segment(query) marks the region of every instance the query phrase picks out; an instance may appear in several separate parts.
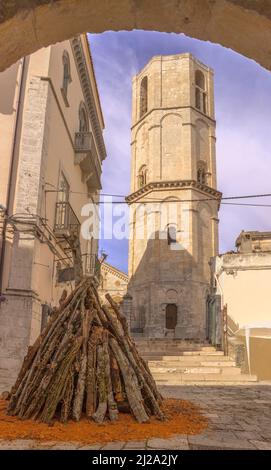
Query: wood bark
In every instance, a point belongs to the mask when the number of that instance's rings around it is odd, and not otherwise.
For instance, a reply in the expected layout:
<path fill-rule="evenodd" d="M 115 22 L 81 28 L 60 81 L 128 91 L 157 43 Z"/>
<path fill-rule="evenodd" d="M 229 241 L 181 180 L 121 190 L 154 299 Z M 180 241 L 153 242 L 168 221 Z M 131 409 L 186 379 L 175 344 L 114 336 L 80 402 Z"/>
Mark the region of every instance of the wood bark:
<path fill-rule="evenodd" d="M 99 344 L 97 347 L 97 382 L 98 402 L 98 406 L 96 412 L 92 416 L 93 420 L 98 423 L 102 423 L 105 417 L 107 409 L 107 396 L 106 379 L 105 375 L 106 371 L 105 352 L 105 344 Z"/>
<path fill-rule="evenodd" d="M 91 313 L 89 310 L 85 310 L 85 303 L 82 299 L 81 309 L 82 319 L 82 326 L 83 340 L 82 351 L 80 361 L 80 367 L 73 405 L 73 418 L 77 421 L 79 421 L 81 416 L 83 405 L 84 395 L 86 383 L 87 363 L 87 345 L 92 318 L 91 320 Z"/>
<path fill-rule="evenodd" d="M 125 385 L 125 388 L 130 407 L 137 421 L 141 423 L 149 421 L 149 418 L 145 410 L 139 384 L 136 375 L 133 370 L 118 344 L 114 338 L 110 338 L 110 346 L 116 358 L 122 374 Z"/>
<path fill-rule="evenodd" d="M 108 418 L 112 421 L 117 421 L 119 412 L 131 412 L 139 423 L 148 422 L 149 416 L 154 415 L 161 419 L 165 419 L 160 407 L 161 398 L 147 365 L 139 355 L 135 344 L 129 335 L 127 324 L 116 303 L 108 295 L 109 307 L 102 305 L 96 288 L 90 279 L 81 280 L 70 295 L 63 294 L 58 307 L 40 336 L 28 351 L 10 397 L 8 413 L 24 419 L 38 419 L 49 424 L 56 418 L 65 423 L 69 418 L 79 421 L 83 413 L 90 419 L 100 423 Z"/>

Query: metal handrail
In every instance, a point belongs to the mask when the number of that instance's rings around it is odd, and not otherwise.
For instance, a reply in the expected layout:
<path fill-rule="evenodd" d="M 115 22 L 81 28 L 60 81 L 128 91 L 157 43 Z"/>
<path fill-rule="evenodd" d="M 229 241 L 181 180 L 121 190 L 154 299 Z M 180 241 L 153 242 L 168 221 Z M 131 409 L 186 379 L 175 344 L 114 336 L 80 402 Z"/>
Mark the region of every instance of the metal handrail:
<path fill-rule="evenodd" d="M 80 222 L 69 202 L 65 201 L 66 202 L 57 202 L 56 205 L 56 210 L 54 230 L 57 231 L 68 230 L 72 231 L 80 226 Z"/>

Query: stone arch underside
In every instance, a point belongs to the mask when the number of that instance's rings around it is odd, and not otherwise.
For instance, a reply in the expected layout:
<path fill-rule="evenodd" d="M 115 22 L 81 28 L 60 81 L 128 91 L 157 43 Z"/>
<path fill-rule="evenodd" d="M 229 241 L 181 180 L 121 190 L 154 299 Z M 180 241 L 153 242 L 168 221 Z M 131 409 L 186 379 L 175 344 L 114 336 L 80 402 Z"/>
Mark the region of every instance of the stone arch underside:
<path fill-rule="evenodd" d="M 250 58 L 254 59 L 267 69 L 271 70 L 271 5 L 269 1 L 261 0 L 254 2 L 250 0 L 103 0 L 24 0 L 19 2 L 14 0 L 2 0 L 0 7 L 0 70 L 3 70 L 22 57 L 35 51 L 44 46 L 64 40 L 86 31 L 98 33 L 108 30 L 126 30 L 139 29 L 181 33 L 200 39 L 214 42 L 230 48 Z"/>

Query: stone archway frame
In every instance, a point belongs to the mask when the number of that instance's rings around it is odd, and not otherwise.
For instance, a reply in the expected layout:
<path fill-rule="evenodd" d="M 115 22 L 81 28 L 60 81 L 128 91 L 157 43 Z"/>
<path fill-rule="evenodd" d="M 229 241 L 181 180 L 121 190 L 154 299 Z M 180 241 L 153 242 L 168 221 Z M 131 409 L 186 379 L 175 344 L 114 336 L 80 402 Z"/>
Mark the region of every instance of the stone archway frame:
<path fill-rule="evenodd" d="M 19 0 L 2 0 L 0 7 L 0 70 L 3 70 L 23 56 L 32 53 L 42 47 L 73 37 L 80 33 L 88 31 L 98 33 L 108 30 L 126 30 L 139 29 L 181 33 L 199 39 L 221 44 L 255 60 L 265 68 L 271 70 L 271 0 L 117 0 Z"/>

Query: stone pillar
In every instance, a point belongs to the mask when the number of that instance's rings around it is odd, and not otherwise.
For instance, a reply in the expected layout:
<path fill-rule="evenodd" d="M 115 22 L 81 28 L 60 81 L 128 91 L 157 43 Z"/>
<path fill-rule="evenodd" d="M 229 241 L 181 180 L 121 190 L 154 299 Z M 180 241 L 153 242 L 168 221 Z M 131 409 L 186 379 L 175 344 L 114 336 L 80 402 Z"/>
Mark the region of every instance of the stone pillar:
<path fill-rule="evenodd" d="M 0 371 L 8 374 L 9 382 L 11 386 L 21 366 L 22 361 L 29 345 L 33 343 L 40 332 L 41 324 L 41 302 L 35 289 L 36 280 L 33 271 L 37 241 L 33 234 L 18 233 L 14 238 L 9 268 L 9 278 L 7 288 L 5 292 L 6 301 L 0 306 Z M 46 117 L 49 87 L 48 82 L 36 77 L 31 77 L 27 87 L 24 103 L 19 156 L 18 174 L 16 184 L 16 198 L 14 202 L 14 213 L 24 215 L 35 227 L 36 217 L 40 212 L 42 196 L 42 177 L 46 163 L 47 153 L 46 138 L 47 124 Z"/>

